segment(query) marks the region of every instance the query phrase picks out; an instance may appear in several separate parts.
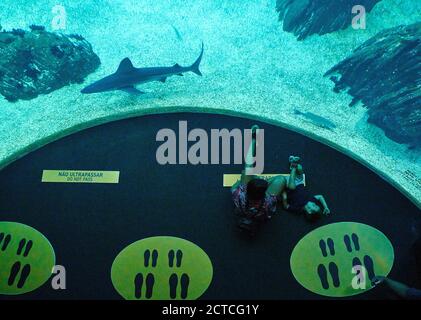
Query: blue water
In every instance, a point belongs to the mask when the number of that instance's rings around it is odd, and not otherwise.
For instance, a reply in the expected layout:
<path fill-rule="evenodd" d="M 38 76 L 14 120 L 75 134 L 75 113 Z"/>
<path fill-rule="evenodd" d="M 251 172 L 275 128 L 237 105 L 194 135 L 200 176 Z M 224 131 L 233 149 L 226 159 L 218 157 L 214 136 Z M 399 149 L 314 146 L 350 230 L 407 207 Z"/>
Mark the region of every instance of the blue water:
<path fill-rule="evenodd" d="M 359 45 L 386 28 L 420 21 L 421 3 L 413 0 L 382 0 L 368 16 L 366 30 L 346 29 L 322 36 L 314 35 L 300 42 L 291 34 L 283 31 L 276 10 L 276 0 L 233 1 L 223 0 L 204 1 L 196 0 L 142 0 L 98 1 L 64 0 L 59 3 L 66 11 L 65 26 L 57 32 L 82 34 L 92 45 L 94 52 L 101 58 L 101 66 L 81 84 L 73 84 L 31 100 L 13 103 L 0 99 L 0 163 L 6 164 L 12 159 L 30 149 L 85 126 L 137 114 L 184 110 L 198 111 L 211 110 L 215 112 L 243 114 L 286 126 L 345 149 L 381 172 L 400 185 L 416 198 L 421 198 L 421 164 L 419 151 L 412 150 L 387 138 L 381 129 L 366 123 L 366 110 L 361 104 L 351 109 L 347 106 L 353 99 L 346 93 L 337 94 L 332 91 L 333 83 L 322 76 L 331 67 L 346 57 Z M 129 57 L 135 67 L 170 66 L 176 63 L 185 66 L 191 64 L 199 53 L 202 40 L 206 47 L 201 67 L 203 78 L 192 74 L 168 79 L 167 83 L 153 82 L 141 86 L 141 90 L 148 93 L 139 97 L 131 96 L 123 92 L 111 92 L 86 96 L 79 93 L 83 87 L 114 72 L 123 58 Z M 0 2 L 0 23 L 4 29 L 20 28 L 27 29 L 30 24 L 44 25 L 48 31 L 54 31 L 54 22 L 57 15 L 56 1 L 4 0 Z M 321 117 L 334 124 L 335 130 L 327 130 L 312 119 L 295 114 L 296 109 Z"/>

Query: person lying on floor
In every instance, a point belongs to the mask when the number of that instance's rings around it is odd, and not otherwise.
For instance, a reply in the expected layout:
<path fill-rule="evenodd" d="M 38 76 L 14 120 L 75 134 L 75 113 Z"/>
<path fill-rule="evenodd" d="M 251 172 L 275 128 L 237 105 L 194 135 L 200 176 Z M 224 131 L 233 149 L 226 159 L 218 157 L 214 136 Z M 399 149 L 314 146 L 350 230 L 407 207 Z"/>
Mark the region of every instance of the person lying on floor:
<path fill-rule="evenodd" d="M 323 195 L 311 195 L 310 193 L 304 184 L 304 174 L 302 165 L 300 163 L 300 157 L 290 156 L 289 160 L 290 164 L 290 175 L 287 182 L 287 188 L 282 193 L 282 203 L 285 210 L 296 213 L 305 213 L 307 218 L 315 219 L 321 215 L 330 215 L 330 210 Z"/>
<path fill-rule="evenodd" d="M 232 186 L 231 191 L 233 201 L 237 211 L 238 212 L 246 216 L 253 216 L 254 218 L 263 220 L 270 219 L 276 210 L 277 200 L 286 186 L 286 179 L 282 176 L 276 176 L 266 180 L 253 175 L 246 175 L 247 167 L 251 166 L 253 154 L 256 147 L 256 135 L 254 134 L 247 154 L 245 168 L 242 172 L 241 179 Z M 258 130 L 258 126 L 253 126 L 251 130 L 255 132 Z"/>

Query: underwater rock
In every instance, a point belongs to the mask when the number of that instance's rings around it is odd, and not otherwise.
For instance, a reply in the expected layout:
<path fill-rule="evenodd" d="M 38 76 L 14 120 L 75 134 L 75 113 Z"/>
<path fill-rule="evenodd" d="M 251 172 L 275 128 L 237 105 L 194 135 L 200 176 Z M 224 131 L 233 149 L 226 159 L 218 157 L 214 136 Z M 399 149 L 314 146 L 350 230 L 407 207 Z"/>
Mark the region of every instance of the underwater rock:
<path fill-rule="evenodd" d="M 32 31 L 45 31 L 45 27 L 44 26 L 36 25 L 32 24 L 34 25 L 30 25 L 29 27 L 31 30 Z"/>
<path fill-rule="evenodd" d="M 298 40 L 302 40 L 311 35 L 316 34 L 322 35 L 346 28 L 350 26 L 355 15 L 352 12 L 352 8 L 357 5 L 361 5 L 365 7 L 366 13 L 370 12 L 373 8 L 380 0 L 290 0 L 277 0 L 276 8 L 279 13 L 279 20 L 283 20 L 283 30 L 292 33 L 297 36 Z"/>
<path fill-rule="evenodd" d="M 16 36 L 18 36 L 22 38 L 24 37 L 26 32 L 22 29 L 12 29 L 12 31 L 10 33 Z"/>
<path fill-rule="evenodd" d="M 368 108 L 368 122 L 372 123 L 383 129 L 387 136 L 398 143 L 406 143 L 413 147 L 421 147 L 421 23 L 417 23 L 407 26 L 400 26 L 385 30 L 370 39 L 354 50 L 353 54 L 335 66 L 325 74 L 335 83 L 335 92 L 346 91 L 354 98 L 351 106 L 360 101 Z"/>
<path fill-rule="evenodd" d="M 0 92 L 7 100 L 12 102 L 21 99 L 27 100 L 35 98 L 40 94 L 46 94 L 72 83 L 81 83 L 86 76 L 96 70 L 100 64 L 100 58 L 93 52 L 91 44 L 80 36 L 48 32 L 41 26 L 32 25 L 30 33 L 20 29 L 14 29 L 10 32 L 4 31 L 0 33 Z"/>

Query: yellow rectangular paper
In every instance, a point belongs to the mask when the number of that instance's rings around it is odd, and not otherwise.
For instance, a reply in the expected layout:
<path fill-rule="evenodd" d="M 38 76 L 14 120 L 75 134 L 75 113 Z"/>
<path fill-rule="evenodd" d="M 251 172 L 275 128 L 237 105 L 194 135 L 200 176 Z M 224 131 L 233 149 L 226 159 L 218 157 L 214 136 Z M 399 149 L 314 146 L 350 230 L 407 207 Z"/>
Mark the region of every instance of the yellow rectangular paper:
<path fill-rule="evenodd" d="M 77 170 L 43 170 L 42 178 L 42 182 L 47 183 L 94 183 L 115 184 L 119 183 L 119 179 L 120 171 L 111 171 Z"/>

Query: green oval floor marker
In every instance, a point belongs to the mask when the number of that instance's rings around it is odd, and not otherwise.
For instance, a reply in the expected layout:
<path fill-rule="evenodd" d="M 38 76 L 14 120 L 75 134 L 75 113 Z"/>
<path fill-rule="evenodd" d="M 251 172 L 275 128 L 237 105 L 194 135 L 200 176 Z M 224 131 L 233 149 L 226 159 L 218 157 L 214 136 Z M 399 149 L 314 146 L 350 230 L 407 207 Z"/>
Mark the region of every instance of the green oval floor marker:
<path fill-rule="evenodd" d="M 206 291 L 210 284 L 213 276 L 213 266 L 207 254 L 199 247 L 193 243 L 184 239 L 166 236 L 158 236 L 137 241 L 123 249 L 114 260 L 111 271 L 112 283 L 119 294 L 124 298 L 130 300 L 193 300 L 198 298 Z"/>
<path fill-rule="evenodd" d="M 387 276 L 393 266 L 394 254 L 393 246 L 387 237 L 380 231 L 368 225 L 352 222 L 341 222 L 326 225 L 310 232 L 300 240 L 293 250 L 290 261 L 291 270 L 297 281 L 305 288 L 317 294 L 333 297 L 345 297 L 362 293 L 372 288 L 371 280 L 375 275 Z"/>
<path fill-rule="evenodd" d="M 49 241 L 38 231 L 26 225 L 14 222 L 0 222 L 0 294 L 9 295 L 17 295 L 26 293 L 35 290 L 45 283 L 50 278 L 55 262 L 55 253 Z"/>

